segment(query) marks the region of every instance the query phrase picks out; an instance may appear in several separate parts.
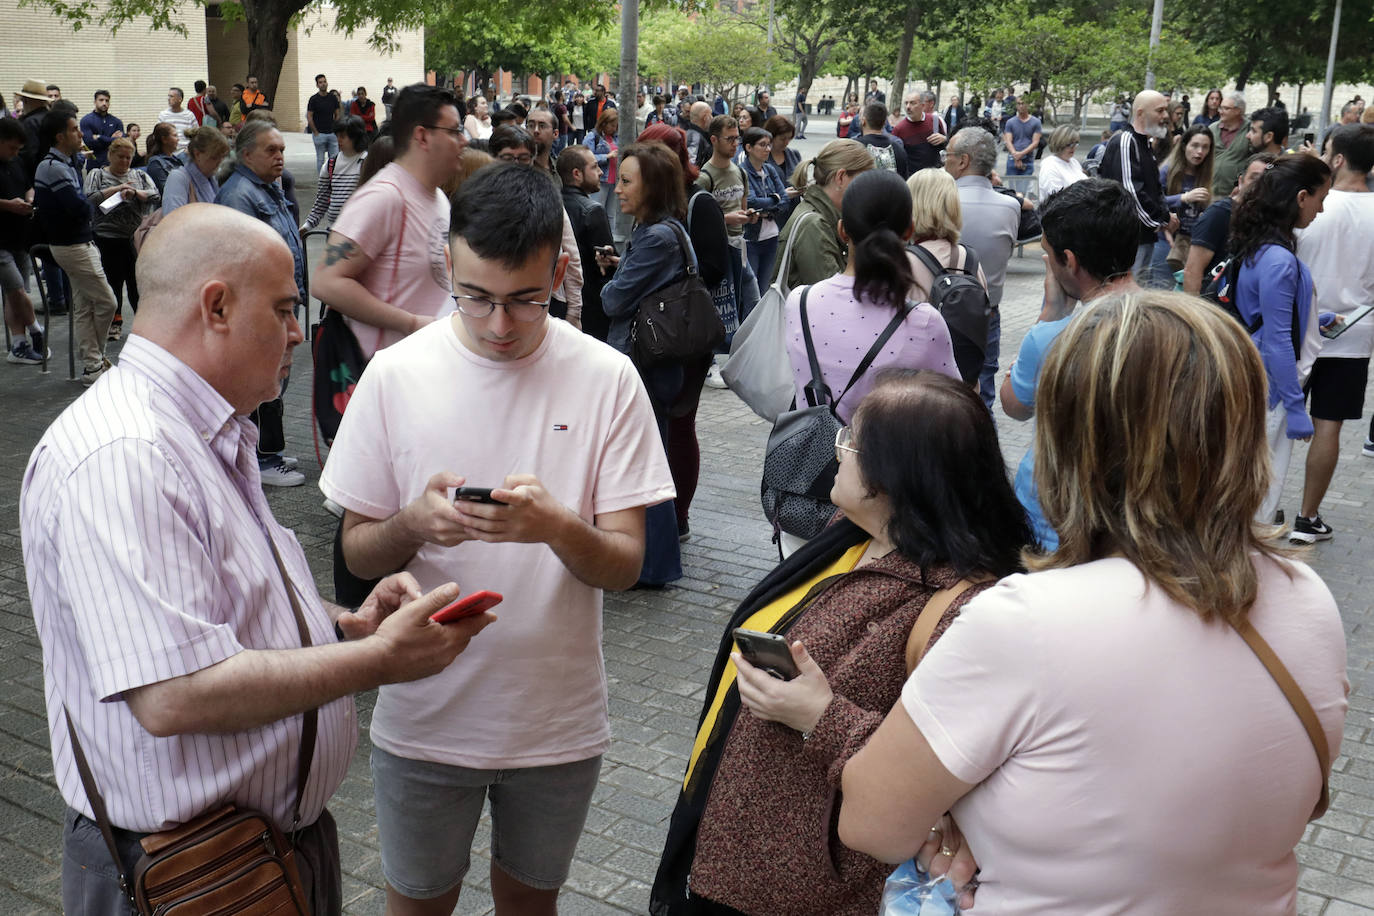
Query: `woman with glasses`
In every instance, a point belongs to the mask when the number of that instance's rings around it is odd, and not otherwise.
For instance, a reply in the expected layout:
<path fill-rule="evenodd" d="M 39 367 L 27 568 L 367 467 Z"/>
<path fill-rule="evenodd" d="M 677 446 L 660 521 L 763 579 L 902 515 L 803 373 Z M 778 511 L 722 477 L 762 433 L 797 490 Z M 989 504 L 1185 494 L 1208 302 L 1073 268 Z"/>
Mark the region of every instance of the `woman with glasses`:
<path fill-rule="evenodd" d="M 727 624 L 707 686 L 705 704 L 650 901 L 654 916 L 753 914 L 764 916 L 817 913 L 864 916 L 876 913 L 889 866 L 839 844 L 833 826 L 839 776 L 847 760 L 862 747 L 898 698 L 908 673 L 908 645 L 921 612 L 936 594 L 946 589 L 923 621 L 931 636 L 914 640 L 919 651 L 943 634 L 965 603 L 995 579 L 1020 570 L 1020 552 L 1031 539 L 1026 518 L 1010 487 L 991 416 L 973 391 L 953 378 L 927 371 L 894 370 L 883 375 L 835 441 L 839 470 L 830 497 L 845 515 L 784 561 L 748 595 Z M 771 676 L 736 652 L 735 628 L 783 636 L 798 674 L 786 681 Z"/>
<path fill-rule="evenodd" d="M 634 143 L 621 150 L 616 190 L 620 211 L 635 222 L 633 231 L 622 257 L 598 252 L 597 265 L 616 269 L 601 291 L 603 311 L 610 320 L 607 343 L 633 357 L 630 332 L 639 303 L 650 294 L 684 277 L 688 266 L 697 267 L 697 258 L 683 222 L 686 212 L 685 182 L 679 157 L 661 142 Z M 640 585 L 660 586 L 681 577 L 676 510 L 672 501 L 648 509 L 646 521 L 646 553 Z M 666 443 L 668 414 L 683 392 L 686 368 L 682 365 L 638 366 Z"/>

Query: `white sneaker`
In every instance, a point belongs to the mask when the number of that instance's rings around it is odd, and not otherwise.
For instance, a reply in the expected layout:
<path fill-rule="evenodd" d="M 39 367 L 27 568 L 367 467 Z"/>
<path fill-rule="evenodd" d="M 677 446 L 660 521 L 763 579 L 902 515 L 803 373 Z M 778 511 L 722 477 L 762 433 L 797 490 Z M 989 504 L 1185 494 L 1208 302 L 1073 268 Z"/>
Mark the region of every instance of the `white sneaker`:
<path fill-rule="evenodd" d="M 1362 455 L 1365 457 L 1374 458 L 1374 441 L 1366 439 L 1362 449 Z"/>
<path fill-rule="evenodd" d="M 716 389 L 728 389 L 728 385 L 721 375 L 719 366 L 713 362 L 709 369 L 705 381 L 705 385 Z"/>
<path fill-rule="evenodd" d="M 273 456 L 260 464 L 260 473 L 262 485 L 266 486 L 287 487 L 292 487 L 304 484 L 306 479 L 304 473 L 286 467 L 278 456 Z"/>

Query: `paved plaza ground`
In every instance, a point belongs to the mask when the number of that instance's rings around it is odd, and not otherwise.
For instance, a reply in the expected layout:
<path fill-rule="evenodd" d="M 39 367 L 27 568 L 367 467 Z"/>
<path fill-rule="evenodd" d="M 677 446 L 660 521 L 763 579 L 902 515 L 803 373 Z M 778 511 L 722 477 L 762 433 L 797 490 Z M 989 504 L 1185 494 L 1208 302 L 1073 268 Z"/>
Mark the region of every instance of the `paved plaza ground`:
<path fill-rule="evenodd" d="M 642 914 L 704 693 L 704 684 L 723 625 L 736 604 L 777 561 L 758 503 L 759 474 L 768 427 L 728 391 L 705 390 L 698 419 L 703 474 L 691 517 L 692 538 L 683 546 L 684 579 L 662 592 L 637 591 L 606 595 L 604 639 L 613 739 L 560 909 L 564 914 Z M 49 914 L 59 911 L 60 825 L 63 803 L 55 788 L 44 712 L 40 649 L 29 610 L 18 523 L 19 488 L 27 458 L 46 427 L 83 389 L 66 378 L 66 318 L 52 322 L 53 372 L 41 377 L 35 367 L 0 366 L 0 395 L 7 412 L 7 434 L 0 445 L 0 809 L 0 915 Z M 1374 535 L 1368 525 L 1368 493 L 1374 462 L 1359 456 L 1364 424 L 1347 424 L 1341 460 L 1322 513 L 1337 535 L 1312 551 L 1309 560 L 1327 582 L 1341 607 L 1349 644 L 1351 703 L 1342 755 L 1334 763 L 1331 810 L 1309 830 L 1297 853 L 1302 866 L 1298 911 L 1326 916 L 1374 911 L 1374 679 L 1369 672 L 1374 656 L 1369 595 L 1374 588 Z M 310 429 L 308 353 L 300 347 L 287 400 L 288 452 L 300 457 L 307 486 L 267 492 L 276 517 L 294 531 L 308 554 L 321 592 L 330 595 L 333 518 L 323 511 Z M 365 730 L 348 778 L 329 806 L 339 822 L 347 914 L 378 916 L 384 903 Z M 1007 365 L 1039 310 L 1043 272 L 1037 251 L 1012 260 L 1003 307 L 1003 367 Z M 457 910 L 465 916 L 492 912 L 488 884 L 488 836 L 485 823 L 478 834 L 471 873 Z M 998 407 L 997 420 L 1006 458 L 1013 467 L 1028 444 L 1031 426 L 1009 420 Z M 290 165 L 308 199 L 313 160 L 308 137 L 292 137 Z M 1296 513 L 1304 448 L 1298 447 L 1284 505 L 1290 519 Z M 832 124 L 814 118 L 812 140 L 800 145 L 814 152 L 833 132 Z M 359 696 L 360 722 L 367 726 L 376 694 Z"/>

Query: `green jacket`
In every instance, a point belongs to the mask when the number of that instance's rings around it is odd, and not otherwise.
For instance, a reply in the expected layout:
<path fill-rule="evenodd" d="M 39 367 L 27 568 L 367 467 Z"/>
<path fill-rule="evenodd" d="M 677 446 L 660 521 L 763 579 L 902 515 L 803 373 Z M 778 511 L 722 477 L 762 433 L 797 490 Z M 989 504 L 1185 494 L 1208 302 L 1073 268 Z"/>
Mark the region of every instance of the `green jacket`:
<path fill-rule="evenodd" d="M 1222 122 L 1218 121 L 1210 125 L 1209 129 L 1212 134 L 1216 153 L 1214 161 L 1212 191 L 1214 197 L 1227 197 L 1235 187 L 1240 175 L 1252 153 L 1247 137 L 1248 121 L 1243 123 L 1233 138 L 1229 146 L 1223 146 L 1220 131 Z"/>
<path fill-rule="evenodd" d="M 779 237 L 779 245 L 772 282 L 778 282 L 784 252 L 793 234 L 798 235 L 791 251 L 788 274 L 784 286 L 790 290 L 801 285 L 814 283 L 842 272 L 847 264 L 847 254 L 838 237 L 837 229 L 840 213 L 821 186 L 811 185 L 805 190 L 799 203 L 787 221 Z M 805 220 L 803 226 L 803 217 L 811 213 L 819 214 L 819 218 Z"/>

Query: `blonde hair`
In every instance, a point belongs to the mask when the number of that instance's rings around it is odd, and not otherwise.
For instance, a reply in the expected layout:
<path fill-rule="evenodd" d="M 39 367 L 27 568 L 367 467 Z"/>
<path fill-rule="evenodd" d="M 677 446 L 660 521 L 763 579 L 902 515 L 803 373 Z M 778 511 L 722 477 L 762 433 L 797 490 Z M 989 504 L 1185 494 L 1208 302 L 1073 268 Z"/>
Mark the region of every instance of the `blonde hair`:
<path fill-rule="evenodd" d="M 1361 117 L 1361 123 L 1367 124 L 1374 123 L 1374 106 L 1367 106 L 1364 110 Z"/>
<path fill-rule="evenodd" d="M 906 183 L 912 198 L 913 212 L 913 239 L 944 239 L 955 245 L 959 241 L 962 225 L 962 213 L 955 180 L 945 169 L 922 169 L 911 176 Z"/>
<path fill-rule="evenodd" d="M 136 155 L 137 153 L 134 143 L 125 137 L 121 137 L 113 140 L 109 146 L 107 152 L 111 153 L 117 150 L 126 150 L 132 155 Z"/>
<path fill-rule="evenodd" d="M 1142 291 L 1101 298 L 1072 321 L 1052 347 L 1038 388 L 1034 478 L 1045 517 L 1060 534 L 1059 549 L 1047 556 L 1026 555 L 1029 569 L 1067 568 L 1117 554 L 1132 563 L 1151 584 L 1207 621 L 1220 617 L 1236 624 L 1245 618 L 1257 594 L 1253 554 L 1282 557 L 1289 553 L 1262 539 L 1253 518 L 1265 496 L 1271 477 L 1265 425 L 1267 403 L 1266 376 L 1258 351 L 1239 324 L 1202 300 L 1174 292 Z"/>
<path fill-rule="evenodd" d="M 477 171 L 495 161 L 493 157 L 486 152 L 468 146 L 462 151 L 458 168 L 452 178 L 442 186 L 442 190 L 446 195 L 451 197 L 463 183 Z"/>
<path fill-rule="evenodd" d="M 209 126 L 203 126 L 186 132 L 189 139 L 188 146 L 188 153 L 215 156 L 222 156 L 227 154 L 231 148 L 228 140 L 218 128 Z"/>
<path fill-rule="evenodd" d="M 1076 144 L 1080 138 L 1080 130 L 1072 125 L 1064 124 L 1055 128 L 1048 139 L 1047 150 L 1051 155 L 1057 155 L 1065 149 Z"/>
<path fill-rule="evenodd" d="M 829 184 L 840 169 L 852 176 L 874 168 L 874 160 L 864 145 L 850 139 L 831 140 L 815 157 L 802 161 L 791 176 L 791 184 L 799 190 L 804 190 L 808 184 L 808 169 L 812 174 L 811 182 L 823 187 Z"/>

